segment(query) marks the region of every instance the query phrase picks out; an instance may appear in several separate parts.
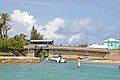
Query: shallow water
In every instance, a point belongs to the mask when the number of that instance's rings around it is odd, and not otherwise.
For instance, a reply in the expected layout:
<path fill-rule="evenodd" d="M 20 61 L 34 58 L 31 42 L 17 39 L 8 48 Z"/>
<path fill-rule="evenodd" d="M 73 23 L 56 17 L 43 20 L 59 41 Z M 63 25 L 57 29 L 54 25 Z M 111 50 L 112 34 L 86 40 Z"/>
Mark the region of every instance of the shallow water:
<path fill-rule="evenodd" d="M 0 80 L 120 80 L 120 68 L 118 68 L 118 65 L 108 64 L 102 64 L 92 63 L 88 63 L 82 62 L 81 65 L 80 69 L 77 68 L 77 62 L 73 61 L 69 61 L 66 63 L 59 63 L 48 61 L 43 60 L 40 64 L 0 64 Z"/>

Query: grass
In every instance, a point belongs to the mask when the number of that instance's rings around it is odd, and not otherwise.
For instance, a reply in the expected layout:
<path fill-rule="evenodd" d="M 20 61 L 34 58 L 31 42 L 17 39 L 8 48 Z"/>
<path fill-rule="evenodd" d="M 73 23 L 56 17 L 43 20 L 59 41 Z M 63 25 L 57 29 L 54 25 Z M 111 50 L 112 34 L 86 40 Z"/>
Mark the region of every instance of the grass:
<path fill-rule="evenodd" d="M 8 53 L 0 52 L 0 56 L 13 56 L 13 53 Z"/>

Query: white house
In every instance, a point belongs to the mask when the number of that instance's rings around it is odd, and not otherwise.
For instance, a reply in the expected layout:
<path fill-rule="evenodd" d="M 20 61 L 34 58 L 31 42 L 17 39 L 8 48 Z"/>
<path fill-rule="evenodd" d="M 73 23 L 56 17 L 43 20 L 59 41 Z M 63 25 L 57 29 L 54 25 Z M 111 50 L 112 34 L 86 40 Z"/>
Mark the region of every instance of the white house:
<path fill-rule="evenodd" d="M 108 46 L 106 45 L 101 45 L 97 44 L 93 44 L 87 47 L 90 48 L 108 48 Z"/>

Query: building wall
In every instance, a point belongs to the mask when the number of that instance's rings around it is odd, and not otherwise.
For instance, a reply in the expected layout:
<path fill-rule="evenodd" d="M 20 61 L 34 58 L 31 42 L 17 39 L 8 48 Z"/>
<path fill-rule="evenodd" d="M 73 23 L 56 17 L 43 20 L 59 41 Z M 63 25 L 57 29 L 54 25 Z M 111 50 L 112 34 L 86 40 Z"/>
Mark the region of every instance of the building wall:
<path fill-rule="evenodd" d="M 104 45 L 107 45 L 109 49 L 120 49 L 120 42 L 104 42 Z"/>
<path fill-rule="evenodd" d="M 62 50 L 50 50 L 49 53 L 49 58 L 56 56 L 60 55 L 59 54 L 63 56 L 63 58 L 70 60 L 77 60 L 78 54 L 82 54 L 82 56 L 81 56 L 83 60 L 90 59 L 105 59 L 106 53 L 98 52 L 100 53 L 96 52 L 97 53 L 89 52 L 84 52 L 76 51 Z"/>

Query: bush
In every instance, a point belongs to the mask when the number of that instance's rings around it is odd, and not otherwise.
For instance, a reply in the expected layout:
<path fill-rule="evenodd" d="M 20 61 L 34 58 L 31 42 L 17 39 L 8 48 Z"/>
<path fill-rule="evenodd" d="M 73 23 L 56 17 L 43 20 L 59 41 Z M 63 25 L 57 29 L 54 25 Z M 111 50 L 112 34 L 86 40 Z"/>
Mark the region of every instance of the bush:
<path fill-rule="evenodd" d="M 46 50 L 42 50 L 39 55 L 40 58 L 44 58 L 47 54 L 48 56 L 48 52 Z"/>
<path fill-rule="evenodd" d="M 0 52 L 0 56 L 13 56 L 15 54 L 11 53 Z"/>

